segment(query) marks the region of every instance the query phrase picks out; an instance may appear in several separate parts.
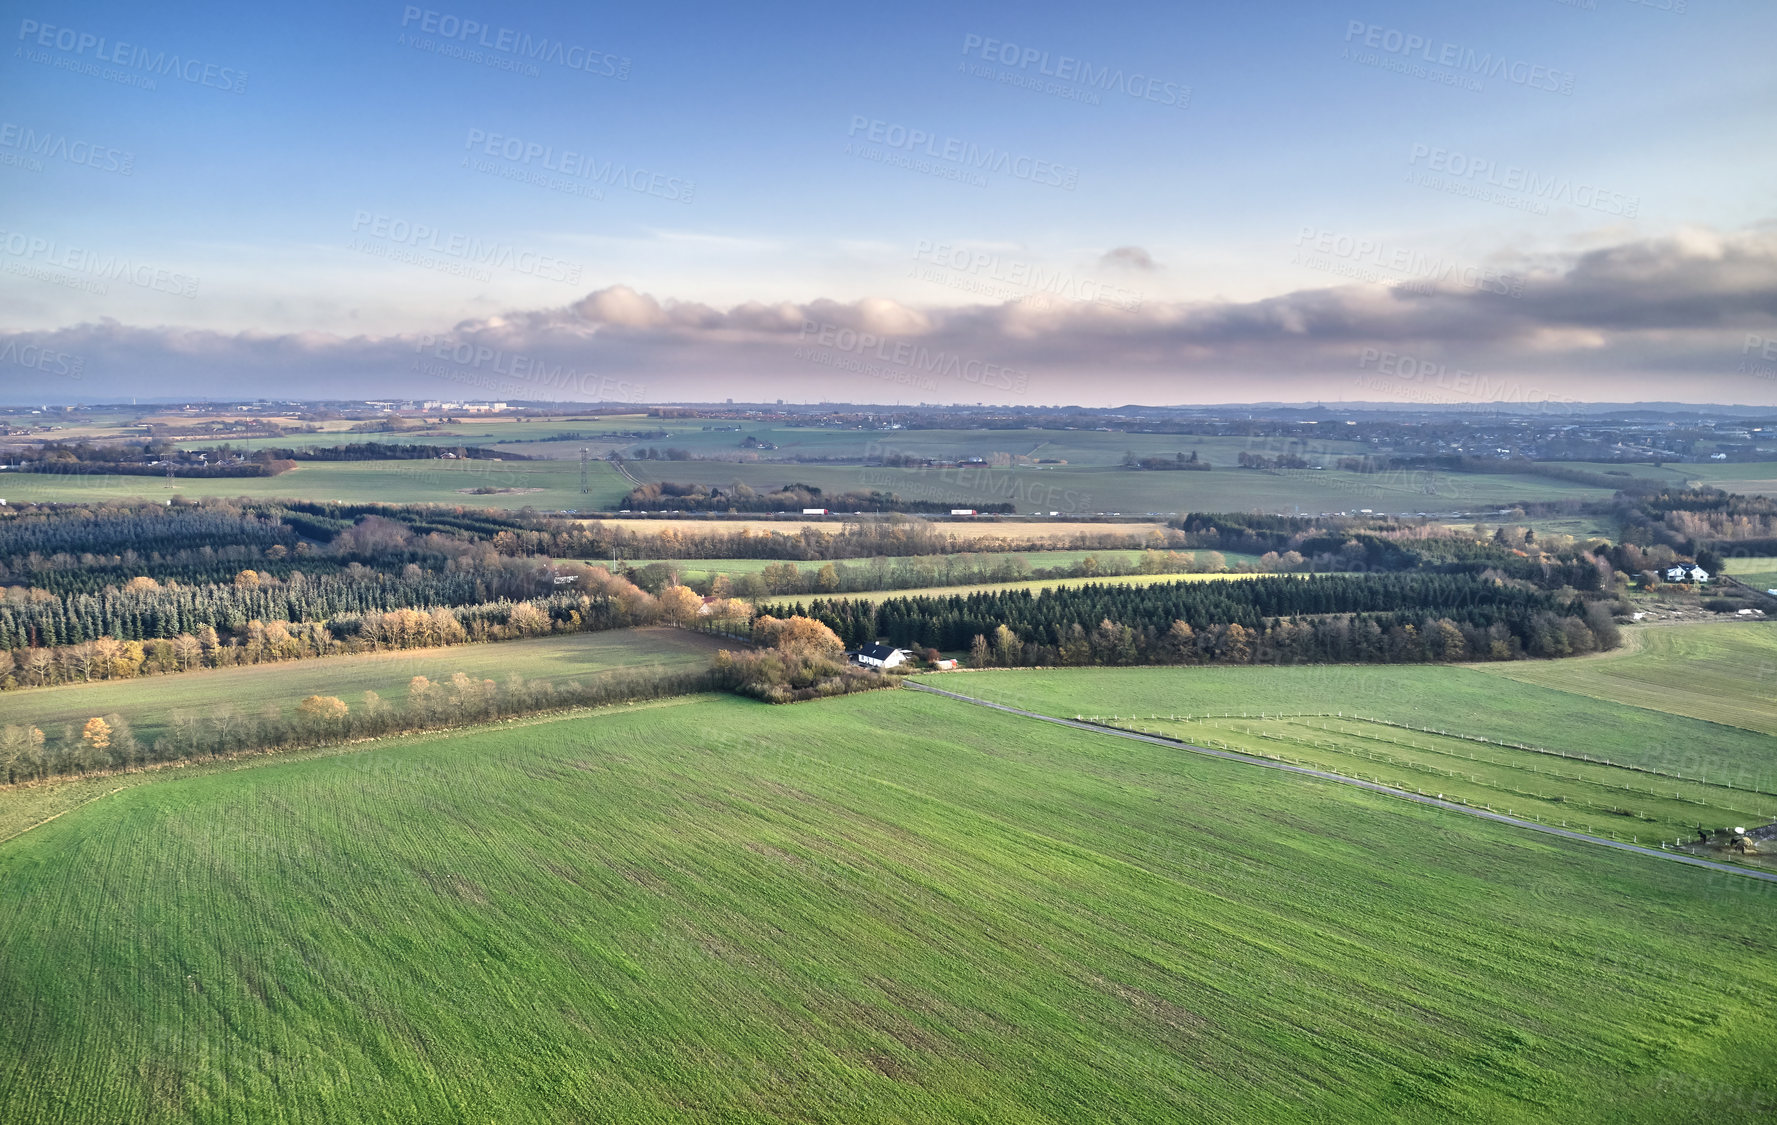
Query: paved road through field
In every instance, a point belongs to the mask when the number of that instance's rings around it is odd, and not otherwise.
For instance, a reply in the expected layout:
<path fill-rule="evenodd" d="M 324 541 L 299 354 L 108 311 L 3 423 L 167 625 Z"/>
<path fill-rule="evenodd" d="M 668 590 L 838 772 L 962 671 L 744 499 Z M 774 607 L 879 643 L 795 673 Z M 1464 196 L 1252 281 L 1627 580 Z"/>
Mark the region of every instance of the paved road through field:
<path fill-rule="evenodd" d="M 1777 874 L 1769 873 L 1603 838 L 1564 828 L 1558 828 L 1504 814 L 1466 806 L 1356 778 L 1236 752 L 1203 747 L 1177 740 L 1084 721 L 1057 717 L 1000 704 L 911 681 L 904 681 L 909 688 L 992 709 L 1094 733 L 1106 734 L 1193 752 L 1208 756 L 1336 782 L 1435 807 L 1587 843 L 1768 882 L 1777 882 Z"/>

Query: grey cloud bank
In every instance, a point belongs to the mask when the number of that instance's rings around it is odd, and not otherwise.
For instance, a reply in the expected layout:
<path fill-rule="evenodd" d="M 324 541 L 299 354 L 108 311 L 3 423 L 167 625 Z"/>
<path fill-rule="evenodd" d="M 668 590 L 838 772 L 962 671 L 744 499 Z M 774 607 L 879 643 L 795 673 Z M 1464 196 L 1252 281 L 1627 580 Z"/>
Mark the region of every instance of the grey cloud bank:
<path fill-rule="evenodd" d="M 1459 283 L 1391 287 L 1354 284 L 1305 289 L 1257 301 L 1189 303 L 1019 302 L 921 309 L 884 299 L 746 302 L 724 309 L 608 285 L 568 304 L 439 326 L 434 335 L 581 373 L 574 386 L 645 386 L 653 401 L 788 399 L 798 401 L 1040 401 L 1088 405 L 1327 399 L 1350 388 L 1352 355 L 1366 346 L 1537 384 L 1573 399 L 1777 403 L 1777 381 L 1747 373 L 1746 339 L 1777 339 L 1777 231 L 1760 229 L 1731 233 L 1695 230 L 1593 250 L 1558 261 L 1503 264 L 1522 285 L 1514 296 Z M 346 397 L 437 394 L 437 380 L 412 367 L 418 335 L 345 337 L 321 333 L 224 333 L 101 321 L 45 332 L 0 333 L 0 342 L 84 358 L 83 399 L 176 395 Z M 1026 377 L 1027 395 L 960 378 L 896 387 L 864 374 L 794 359 L 812 323 L 837 336 L 848 332 Z M 74 390 L 0 377 L 0 395 L 15 403 Z M 578 398 L 567 385 L 539 381 L 536 399 Z"/>

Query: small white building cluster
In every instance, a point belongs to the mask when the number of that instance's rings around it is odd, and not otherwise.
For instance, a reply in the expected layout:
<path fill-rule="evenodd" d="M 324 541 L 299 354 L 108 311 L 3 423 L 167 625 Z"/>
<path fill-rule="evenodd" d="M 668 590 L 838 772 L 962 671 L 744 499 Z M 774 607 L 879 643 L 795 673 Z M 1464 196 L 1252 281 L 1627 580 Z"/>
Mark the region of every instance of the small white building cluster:
<path fill-rule="evenodd" d="M 862 666 L 885 670 L 896 667 L 906 662 L 910 654 L 907 650 L 894 647 L 881 642 L 875 642 L 864 646 L 855 654 L 854 659 Z"/>
<path fill-rule="evenodd" d="M 504 402 L 460 402 L 440 400 L 428 400 L 423 402 L 421 409 L 428 412 L 441 411 L 451 411 L 465 413 L 498 413 L 508 410 L 508 404 Z"/>
<path fill-rule="evenodd" d="M 908 650 L 897 648 L 880 641 L 866 645 L 854 652 L 847 652 L 848 658 L 860 666 L 883 670 L 899 667 L 908 663 L 913 654 Z M 956 670 L 959 666 L 959 660 L 944 658 L 932 661 L 931 668 L 940 671 Z"/>

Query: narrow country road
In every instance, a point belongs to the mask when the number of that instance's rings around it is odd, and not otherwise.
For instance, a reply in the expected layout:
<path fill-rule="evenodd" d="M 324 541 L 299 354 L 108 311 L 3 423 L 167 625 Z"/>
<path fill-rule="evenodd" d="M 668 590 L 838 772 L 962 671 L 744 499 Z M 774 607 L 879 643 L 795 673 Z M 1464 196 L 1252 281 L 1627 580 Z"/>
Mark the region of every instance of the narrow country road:
<path fill-rule="evenodd" d="M 1066 719 L 1012 707 L 906 680 L 907 687 L 982 707 L 1094 733 L 1105 734 L 1188 751 L 1208 756 L 1339 783 L 1463 814 L 1591 844 L 1762 881 L 1777 882 L 1777 874 L 1748 869 L 1600 837 L 1438 799 L 1373 782 L 1242 753 L 1204 747 L 1161 736 L 1129 731 L 1080 720 Z"/>

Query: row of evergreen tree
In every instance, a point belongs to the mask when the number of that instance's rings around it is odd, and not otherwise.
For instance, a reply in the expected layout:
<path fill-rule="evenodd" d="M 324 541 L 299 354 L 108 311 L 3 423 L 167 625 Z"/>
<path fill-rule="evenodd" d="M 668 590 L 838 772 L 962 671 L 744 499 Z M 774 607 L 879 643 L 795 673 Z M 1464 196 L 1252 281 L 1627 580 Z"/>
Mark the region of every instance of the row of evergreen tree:
<path fill-rule="evenodd" d="M 1267 651 L 1303 661 L 1382 662 L 1560 655 L 1615 645 L 1616 631 L 1607 606 L 1473 575 L 1413 572 L 1404 574 L 1330 575 L 1217 582 L 1181 582 L 1147 586 L 1093 585 L 1046 590 L 1040 597 L 1024 590 L 882 600 L 830 599 L 763 610 L 781 616 L 801 613 L 827 624 L 851 648 L 881 638 L 899 646 L 955 651 L 970 649 L 976 637 L 993 638 L 1002 627 L 1015 639 L 1019 663 L 1106 662 L 1089 646 L 1083 660 L 1077 642 L 1107 623 L 1129 630 L 1134 659 L 1107 662 L 1249 661 Z M 1192 643 L 1191 653 L 1160 647 L 1177 622 L 1196 636 L 1221 637 L 1234 625 L 1248 644 L 1230 652 L 1218 643 Z"/>
<path fill-rule="evenodd" d="M 254 570 L 244 570 L 228 583 L 164 586 L 146 577 L 89 593 L 0 601 L 0 650 L 71 645 L 108 637 L 123 641 L 169 638 L 207 626 L 228 633 L 240 632 L 249 621 L 329 622 L 397 609 L 469 606 L 496 602 L 528 600 L 553 593 L 553 575 L 546 566 L 532 572 L 508 567 L 472 567 L 429 570 L 411 564 L 395 575 L 358 568 L 312 577 L 296 571 L 284 582 L 271 582 Z"/>
<path fill-rule="evenodd" d="M 218 547 L 239 545 L 261 550 L 277 544 L 293 550 L 300 537 L 295 529 L 269 512 L 224 505 L 183 505 L 175 507 L 149 503 L 92 506 L 78 505 L 47 505 L 32 509 L 16 508 L 0 517 L 0 564 L 19 569 L 29 556 L 113 554 L 128 550 L 140 555 L 185 550 L 198 543 Z"/>
<path fill-rule="evenodd" d="M 122 641 L 109 637 L 63 646 L 0 650 L 0 690 L 86 682 L 314 658 L 508 640 L 559 633 L 605 630 L 651 624 L 661 619 L 658 602 L 563 593 L 523 602 L 502 602 L 424 610 L 399 609 L 317 622 L 247 621 L 240 631 L 226 635 L 207 625 L 166 638 Z M 744 622 L 711 622 L 729 632 L 745 629 Z"/>

